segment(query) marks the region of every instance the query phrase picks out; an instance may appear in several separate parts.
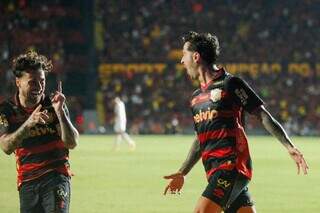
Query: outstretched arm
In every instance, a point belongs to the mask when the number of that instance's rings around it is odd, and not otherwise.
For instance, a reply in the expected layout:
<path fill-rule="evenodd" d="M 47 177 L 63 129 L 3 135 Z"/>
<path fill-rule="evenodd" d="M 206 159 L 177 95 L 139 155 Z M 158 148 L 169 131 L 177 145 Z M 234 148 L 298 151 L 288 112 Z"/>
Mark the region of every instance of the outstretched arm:
<path fill-rule="evenodd" d="M 170 179 L 169 183 L 166 187 L 164 193 L 165 196 L 166 194 L 169 189 L 172 194 L 179 193 L 184 183 L 184 176 L 188 174 L 189 172 L 198 161 L 199 160 L 201 156 L 200 145 L 198 139 L 196 138 L 193 143 L 188 154 L 186 159 L 178 171 L 178 172 L 172 174 L 167 176 L 164 176 L 165 179 Z"/>
<path fill-rule="evenodd" d="M 189 152 L 186 159 L 178 171 L 184 176 L 188 174 L 189 172 L 198 161 L 200 158 L 201 157 L 200 144 L 197 138 L 195 138 L 194 142 L 193 142 Z"/>
<path fill-rule="evenodd" d="M 272 116 L 263 105 L 256 109 L 253 113 L 253 115 L 261 122 L 268 132 L 269 132 L 279 140 L 284 146 L 288 151 L 291 157 L 295 162 L 297 166 L 298 170 L 298 174 L 300 173 L 300 169 L 302 169 L 305 175 L 306 173 L 307 175 L 308 166 L 303 156 L 303 155 L 298 149 L 291 141 L 289 137 L 285 131 L 276 119 L 272 117 Z"/>

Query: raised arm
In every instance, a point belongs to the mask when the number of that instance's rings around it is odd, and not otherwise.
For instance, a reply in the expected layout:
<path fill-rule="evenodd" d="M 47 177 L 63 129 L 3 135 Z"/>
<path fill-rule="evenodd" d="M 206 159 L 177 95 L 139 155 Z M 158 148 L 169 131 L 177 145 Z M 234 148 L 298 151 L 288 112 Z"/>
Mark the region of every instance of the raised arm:
<path fill-rule="evenodd" d="M 57 115 L 59 122 L 61 130 L 61 136 L 62 140 L 64 143 L 66 148 L 71 149 L 75 148 L 77 145 L 79 134 L 78 132 L 71 122 L 69 118 L 69 114 L 66 106 L 65 105 L 65 99 L 66 99 L 63 93 L 62 92 L 62 85 L 60 81 L 59 84 L 58 89 L 55 93 L 51 101 Z"/>
<path fill-rule="evenodd" d="M 272 116 L 262 104 L 261 106 L 256 109 L 252 114 L 260 121 L 267 131 L 277 138 L 284 146 L 288 151 L 291 157 L 295 162 L 297 166 L 298 170 L 298 174 L 300 173 L 300 169 L 302 169 L 303 173 L 307 175 L 307 171 L 309 168 L 304 158 L 302 153 L 299 150 L 291 141 L 289 137 L 278 121 L 274 118 Z"/>
<path fill-rule="evenodd" d="M 169 184 L 168 184 L 165 189 L 164 194 L 165 196 L 167 192 L 170 188 L 170 193 L 174 194 L 176 193 L 180 193 L 181 188 L 183 187 L 184 181 L 184 176 L 188 174 L 189 172 L 198 161 L 199 160 L 201 156 L 200 145 L 198 139 L 196 138 L 192 144 L 192 145 L 186 159 L 183 163 L 178 172 L 174 173 L 170 175 L 164 176 L 165 179 L 169 179 L 170 180 Z"/>

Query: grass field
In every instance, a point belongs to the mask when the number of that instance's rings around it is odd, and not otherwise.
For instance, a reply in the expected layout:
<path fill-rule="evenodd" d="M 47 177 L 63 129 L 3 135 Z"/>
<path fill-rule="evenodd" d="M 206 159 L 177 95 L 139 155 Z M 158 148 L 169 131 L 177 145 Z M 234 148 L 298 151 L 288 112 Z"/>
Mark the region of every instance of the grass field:
<path fill-rule="evenodd" d="M 198 163 L 188 176 L 183 191 L 181 195 L 162 196 L 166 181 L 161 177 L 177 170 L 185 157 L 192 141 L 192 136 L 135 136 L 137 150 L 131 153 L 124 144 L 118 152 L 111 151 L 114 136 L 81 136 L 80 145 L 70 153 L 72 170 L 76 174 L 72 179 L 72 190 L 71 213 L 78 213 L 181 213 L 192 212 L 196 202 L 206 185 L 205 176 L 201 163 Z M 305 212 L 316 213 L 320 212 L 320 138 L 294 138 L 294 141 L 304 153 L 310 167 L 310 173 L 306 176 L 296 176 L 296 167 L 283 147 L 274 139 L 270 137 L 250 137 L 250 145 L 254 166 L 254 176 L 249 188 L 255 201 L 258 213 L 298 213 Z M 8 156 L 1 152 L 0 157 L 0 213 L 15 213 L 19 212 L 18 192 L 16 190 L 15 160 L 13 155 Z"/>

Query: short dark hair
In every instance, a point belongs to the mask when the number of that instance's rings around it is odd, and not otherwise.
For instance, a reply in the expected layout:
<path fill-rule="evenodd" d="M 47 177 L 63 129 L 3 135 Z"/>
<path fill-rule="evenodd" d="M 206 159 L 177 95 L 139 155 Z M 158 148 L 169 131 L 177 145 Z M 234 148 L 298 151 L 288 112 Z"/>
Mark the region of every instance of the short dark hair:
<path fill-rule="evenodd" d="M 198 52 L 203 60 L 210 65 L 216 63 L 218 57 L 220 53 L 220 47 L 218 39 L 215 35 L 208 33 L 198 33 L 193 31 L 189 31 L 182 36 L 182 39 L 183 43 L 190 42 L 190 44 L 188 48 L 188 50 Z"/>
<path fill-rule="evenodd" d="M 25 53 L 20 55 L 14 59 L 13 58 L 12 69 L 13 73 L 16 77 L 20 78 L 24 72 L 33 72 L 38 70 L 41 69 L 46 73 L 51 72 L 53 67 L 51 60 L 49 60 L 44 56 L 39 54 L 35 51 L 34 50 L 30 50 Z"/>

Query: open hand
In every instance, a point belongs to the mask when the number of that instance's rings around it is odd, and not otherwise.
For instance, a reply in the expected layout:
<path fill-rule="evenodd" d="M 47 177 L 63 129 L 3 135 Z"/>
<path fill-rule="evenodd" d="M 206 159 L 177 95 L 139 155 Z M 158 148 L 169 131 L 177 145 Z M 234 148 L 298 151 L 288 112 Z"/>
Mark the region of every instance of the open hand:
<path fill-rule="evenodd" d="M 184 177 L 182 173 L 178 172 L 167 176 L 164 176 L 165 179 L 169 179 L 170 181 L 168 185 L 166 187 L 164 193 L 165 196 L 167 192 L 169 189 L 170 191 L 170 193 L 173 194 L 180 194 L 180 191 L 183 186 L 184 182 Z"/>
<path fill-rule="evenodd" d="M 308 169 L 309 169 L 308 165 L 305 159 L 304 158 L 303 154 L 297 149 L 299 148 L 294 147 L 292 149 L 291 147 L 288 151 L 291 157 L 295 162 L 297 166 L 298 170 L 298 174 L 300 174 L 300 170 L 302 169 L 303 173 L 306 175 L 308 173 Z"/>

